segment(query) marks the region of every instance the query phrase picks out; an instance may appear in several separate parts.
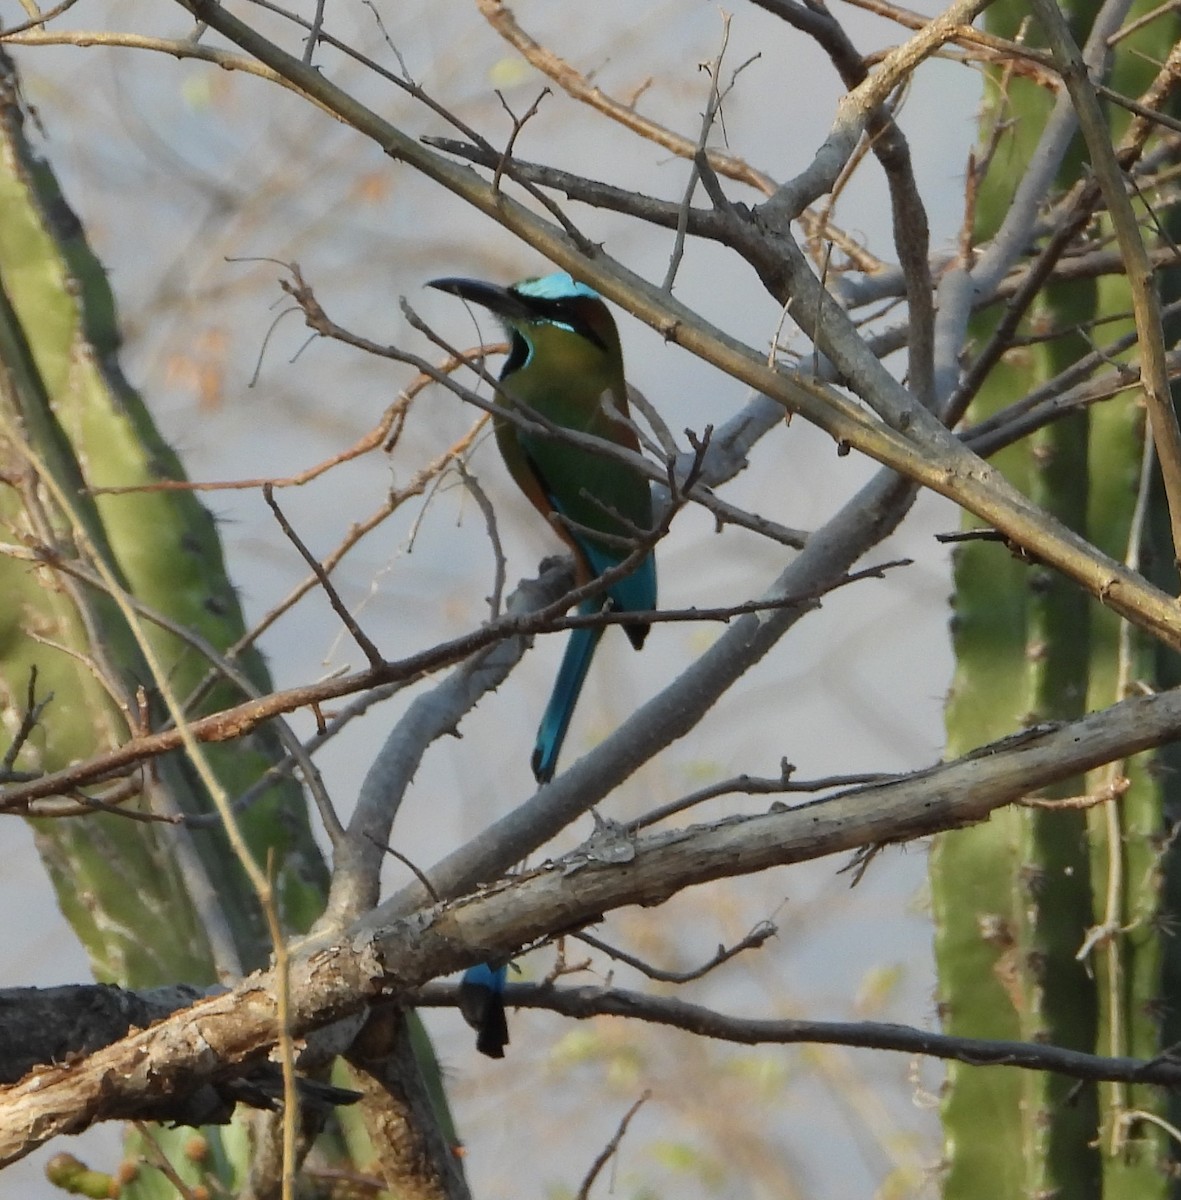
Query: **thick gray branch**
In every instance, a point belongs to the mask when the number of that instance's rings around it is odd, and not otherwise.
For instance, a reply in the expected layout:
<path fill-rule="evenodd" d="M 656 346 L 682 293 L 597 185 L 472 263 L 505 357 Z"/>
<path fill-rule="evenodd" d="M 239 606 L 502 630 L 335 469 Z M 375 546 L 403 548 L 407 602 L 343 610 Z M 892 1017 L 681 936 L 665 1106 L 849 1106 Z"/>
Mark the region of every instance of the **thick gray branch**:
<path fill-rule="evenodd" d="M 374 912 L 335 945 L 312 941 L 292 949 L 292 1032 L 297 1036 L 362 1010 L 377 998 L 400 996 L 433 978 L 596 920 L 601 914 L 629 904 L 656 905 L 688 886 L 893 841 L 907 840 L 983 820 L 993 810 L 1038 788 L 1175 739 L 1181 734 L 1181 690 L 1133 698 L 1069 724 L 1028 731 L 953 763 L 888 784 L 859 789 L 805 805 L 637 839 L 619 838 L 582 849 L 474 897 L 392 918 L 393 905 Z M 267 1054 L 279 1036 L 272 973 L 257 973 L 229 993 L 204 1000 L 83 1060 L 36 1070 L 14 1086 L 0 1090 L 0 1166 L 16 1160 L 58 1133 L 73 1133 L 156 1097 L 189 1093 Z"/>

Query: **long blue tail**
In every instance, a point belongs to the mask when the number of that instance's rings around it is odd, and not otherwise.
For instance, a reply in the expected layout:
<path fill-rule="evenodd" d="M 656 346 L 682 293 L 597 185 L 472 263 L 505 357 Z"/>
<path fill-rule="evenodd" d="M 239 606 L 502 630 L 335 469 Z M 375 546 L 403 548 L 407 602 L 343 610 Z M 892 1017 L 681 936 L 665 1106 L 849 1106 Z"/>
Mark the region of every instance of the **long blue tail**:
<path fill-rule="evenodd" d="M 492 1058 L 502 1058 L 509 1039 L 503 995 L 506 979 L 506 965 L 494 968 L 487 963 L 468 969 L 462 977 L 459 989 L 459 1008 L 467 1023 L 477 1031 L 477 1051 Z"/>
<path fill-rule="evenodd" d="M 539 726 L 532 761 L 533 771 L 538 784 L 552 780 L 558 758 L 580 693 L 603 630 L 603 625 L 593 628 L 578 628 L 571 632 L 555 684 Z M 579 606 L 580 613 L 594 613 L 600 611 L 600 604 L 592 600 Z"/>

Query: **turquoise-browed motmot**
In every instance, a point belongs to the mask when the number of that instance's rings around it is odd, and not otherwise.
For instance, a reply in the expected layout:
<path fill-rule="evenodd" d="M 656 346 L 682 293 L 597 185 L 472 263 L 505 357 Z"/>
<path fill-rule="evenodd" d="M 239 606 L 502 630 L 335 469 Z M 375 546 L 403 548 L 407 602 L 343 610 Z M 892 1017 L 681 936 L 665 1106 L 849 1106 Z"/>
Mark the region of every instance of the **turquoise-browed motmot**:
<path fill-rule="evenodd" d="M 557 426 L 592 435 L 638 453 L 639 441 L 629 419 L 622 353 L 615 322 L 599 295 L 564 272 L 523 281 L 507 288 L 474 280 L 451 278 L 433 280 L 429 285 L 487 308 L 501 320 L 511 338 L 510 352 L 501 372 L 497 405 L 517 407 L 525 419 L 532 411 Z M 573 552 L 580 586 L 627 559 L 636 540 L 653 527 L 651 490 L 647 477 L 620 461 L 545 433 L 526 432 L 514 421 L 493 417 L 496 443 L 513 479 Z M 550 781 L 581 689 L 603 629 L 599 627 L 575 629 L 571 634 L 553 691 L 539 726 L 532 764 L 538 783 Z M 606 597 L 583 601 L 579 612 L 649 613 L 656 608 L 655 558 L 650 551 L 633 571 L 606 587 Z M 641 648 L 650 625 L 638 620 L 623 626 L 635 649 Z"/>

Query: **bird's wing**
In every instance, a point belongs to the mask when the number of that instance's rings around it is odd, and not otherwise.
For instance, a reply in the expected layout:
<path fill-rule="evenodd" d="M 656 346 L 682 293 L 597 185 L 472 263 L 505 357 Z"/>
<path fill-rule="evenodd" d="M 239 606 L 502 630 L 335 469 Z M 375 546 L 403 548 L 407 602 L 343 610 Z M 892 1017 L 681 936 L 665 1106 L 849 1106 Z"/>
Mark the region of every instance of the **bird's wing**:
<path fill-rule="evenodd" d="M 574 552 L 579 566 L 579 583 L 584 583 L 626 558 L 628 550 L 615 539 L 635 537 L 636 531 L 651 528 L 653 518 L 650 488 L 646 477 L 613 459 L 557 439 L 521 433 L 508 421 L 497 424 L 497 444 L 515 482 Z M 547 405 L 544 414 L 557 424 L 638 450 L 639 444 L 634 430 L 625 419 L 626 401 L 607 388 L 598 403 L 571 409 Z M 626 611 L 646 611 L 655 607 L 655 569 L 647 562 L 632 575 L 612 586 L 610 593 L 617 608 Z M 600 531 L 607 537 L 602 542 L 583 530 Z"/>

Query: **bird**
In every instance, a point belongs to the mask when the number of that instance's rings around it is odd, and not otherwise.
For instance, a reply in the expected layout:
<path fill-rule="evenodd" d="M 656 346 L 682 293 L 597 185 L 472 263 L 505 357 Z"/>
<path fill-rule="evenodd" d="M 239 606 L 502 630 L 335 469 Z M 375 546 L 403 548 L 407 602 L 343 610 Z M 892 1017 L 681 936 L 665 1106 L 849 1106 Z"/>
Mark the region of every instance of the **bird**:
<path fill-rule="evenodd" d="M 510 351 L 502 369 L 496 405 L 538 414 L 555 425 L 595 435 L 638 452 L 640 443 L 629 421 L 622 351 L 614 319 L 598 294 L 563 271 L 505 286 L 453 277 L 431 280 L 430 286 L 484 307 L 500 319 L 510 337 Z M 567 442 L 522 430 L 514 421 L 494 418 L 495 441 L 513 480 L 574 554 L 578 584 L 584 585 L 629 557 L 627 542 L 651 528 L 653 515 L 650 485 L 642 475 L 623 464 Z M 572 630 L 549 702 L 540 721 L 531 762 L 538 784 L 551 781 L 580 691 L 604 628 L 599 626 Z M 481 964 L 465 971 L 459 987 L 461 1012 L 477 1033 L 478 1052 L 501 1059 L 509 1039 L 503 996 L 506 976 L 505 965 Z M 656 609 L 655 556 L 649 551 L 631 573 L 608 586 L 605 600 L 593 597 L 579 604 L 583 614 L 609 610 L 640 614 Z M 650 625 L 640 620 L 623 626 L 635 649 L 641 649 Z"/>
<path fill-rule="evenodd" d="M 478 280 L 448 277 L 430 281 L 429 286 L 486 308 L 501 320 L 510 338 L 510 351 L 500 373 L 497 407 L 535 413 L 557 426 L 592 435 L 639 453 L 639 440 L 630 421 L 622 350 L 615 321 L 599 294 L 563 271 L 502 286 Z M 494 415 L 495 441 L 513 480 L 574 554 L 578 585 L 585 585 L 628 558 L 638 538 L 653 528 L 653 502 L 648 478 L 625 463 L 555 437 L 523 430 L 516 422 Z M 540 721 L 531 763 L 538 784 L 552 780 L 572 715 L 604 628 L 600 626 L 572 629 L 551 696 Z M 657 608 L 656 559 L 651 549 L 629 574 L 610 583 L 604 596 L 582 601 L 578 610 L 586 615 L 609 611 L 643 617 Z M 639 618 L 622 626 L 637 651 L 643 646 L 651 622 Z"/>

